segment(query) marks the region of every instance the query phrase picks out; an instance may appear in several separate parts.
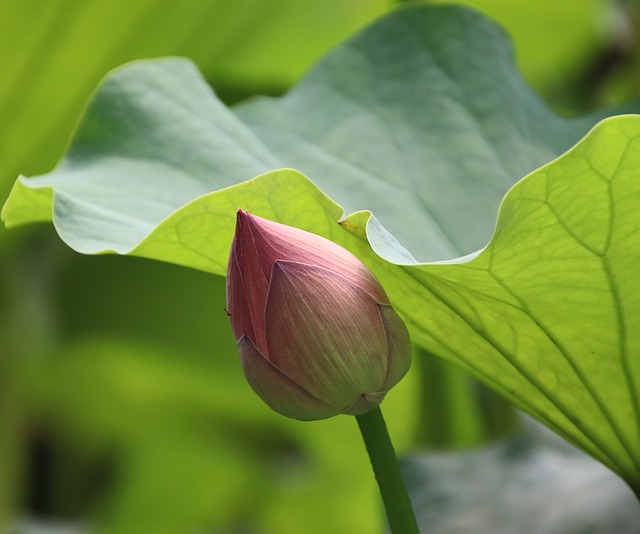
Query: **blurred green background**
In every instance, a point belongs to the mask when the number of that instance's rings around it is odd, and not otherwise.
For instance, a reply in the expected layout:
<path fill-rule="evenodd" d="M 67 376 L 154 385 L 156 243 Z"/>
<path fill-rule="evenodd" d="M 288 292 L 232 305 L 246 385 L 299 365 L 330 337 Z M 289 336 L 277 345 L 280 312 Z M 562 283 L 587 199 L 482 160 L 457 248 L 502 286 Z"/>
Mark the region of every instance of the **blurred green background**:
<path fill-rule="evenodd" d="M 99 532 L 182 533 L 199 532 L 276 533 L 379 532 L 383 515 L 355 422 L 348 417 L 306 424 L 288 420 L 266 409 L 244 381 L 224 311 L 224 279 L 140 259 L 110 256 L 84 257 L 69 251 L 48 225 L 0 232 L 0 530 L 17 525 L 25 532 L 34 525 L 89 528 Z M 254 94 L 281 94 L 324 52 L 398 4 L 390 0 L 186 0 L 178 3 L 165 0 L 1 0 L 0 5 L 0 198 L 5 199 L 17 174 L 34 175 L 54 167 L 93 88 L 111 68 L 136 58 L 181 55 L 193 58 L 218 94 L 229 104 Z M 556 110 L 569 115 L 632 98 L 640 94 L 639 7 L 633 2 L 594 0 L 542 1 L 526 4 L 504 0 L 466 1 L 504 25 L 515 40 L 519 63 L 528 80 Z M 474 446 L 512 427 L 505 406 L 461 374 L 423 355 L 408 376 L 383 405 L 398 452 Z"/>

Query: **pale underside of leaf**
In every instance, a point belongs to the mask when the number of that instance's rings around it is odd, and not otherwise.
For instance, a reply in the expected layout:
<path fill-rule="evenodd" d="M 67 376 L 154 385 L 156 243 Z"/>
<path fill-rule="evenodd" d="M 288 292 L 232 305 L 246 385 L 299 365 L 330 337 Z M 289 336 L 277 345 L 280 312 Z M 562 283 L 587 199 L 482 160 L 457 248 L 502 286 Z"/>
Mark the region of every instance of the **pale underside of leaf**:
<path fill-rule="evenodd" d="M 527 86 L 515 66 L 511 45 L 502 31 L 479 13 L 457 7 L 416 6 L 398 10 L 327 55 L 290 93 L 279 99 L 257 98 L 237 106 L 233 112 L 220 103 L 189 61 L 174 59 L 137 62 L 112 72 L 95 94 L 65 160 L 50 174 L 18 181 L 2 215 L 8 225 L 46 218 L 52 199 L 47 195 L 25 201 L 29 189 L 55 189 L 52 218 L 63 240 L 82 253 L 129 252 L 170 214 L 198 196 L 230 186 L 276 168 L 293 167 L 310 177 L 326 193 L 341 204 L 348 213 L 365 209 L 377 214 L 370 232 L 373 249 L 391 261 L 437 261 L 454 259 L 480 250 L 490 239 L 496 211 L 505 192 L 523 176 L 565 151 L 595 124 L 596 117 L 570 121 L 556 116 Z"/>

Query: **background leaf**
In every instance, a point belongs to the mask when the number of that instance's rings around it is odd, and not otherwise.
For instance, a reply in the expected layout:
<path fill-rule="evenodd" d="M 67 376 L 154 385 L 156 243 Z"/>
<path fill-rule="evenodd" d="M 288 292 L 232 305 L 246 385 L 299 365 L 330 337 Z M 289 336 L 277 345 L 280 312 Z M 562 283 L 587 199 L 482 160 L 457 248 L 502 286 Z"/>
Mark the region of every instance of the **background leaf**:
<path fill-rule="evenodd" d="M 623 41 L 628 37 L 624 22 L 616 11 L 616 2 L 609 0 L 569 0 L 562 2 L 543 0 L 534 4 L 517 4 L 500 0 L 463 0 L 457 3 L 474 7 L 492 18 L 508 30 L 516 45 L 518 63 L 526 79 L 539 91 L 546 96 L 558 96 L 566 91 L 584 71 L 591 69 L 594 59 L 606 54 L 610 47 L 615 46 L 615 40 Z M 576 102 L 566 99 L 561 101 L 571 109 L 576 109 Z M 431 3 L 455 3 L 448 0 L 431 0 Z"/>
<path fill-rule="evenodd" d="M 136 58 L 170 55 L 185 55 L 191 57 L 226 97 L 235 100 L 258 90 L 281 93 L 317 58 L 327 49 L 356 29 L 388 9 L 391 3 L 383 0 L 347 1 L 327 5 L 323 2 L 312 0 L 303 5 L 291 0 L 261 1 L 241 0 L 233 4 L 218 0 L 188 0 L 178 5 L 167 0 L 134 2 L 122 0 L 86 2 L 79 0 L 52 0 L 44 7 L 36 0 L 15 1 L 9 0 L 0 5 L 0 57 L 3 67 L 3 76 L 0 82 L 0 117 L 5 126 L 0 147 L 0 182 L 5 184 L 19 173 L 45 172 L 59 157 L 83 104 L 103 75 L 116 66 Z"/>
<path fill-rule="evenodd" d="M 74 486 L 67 469 L 79 455 L 89 467 L 90 481 L 103 473 L 111 473 L 107 486 L 111 499 L 99 494 L 102 508 L 93 510 L 92 520 L 112 532 L 151 531 L 155 532 L 198 531 L 209 525 L 232 528 L 235 524 L 267 532 L 280 532 L 271 516 L 287 514 L 291 528 L 297 528 L 322 507 L 321 520 L 308 528 L 317 533 L 344 526 L 354 530 L 376 528 L 376 502 L 368 478 L 366 457 L 360 447 L 344 447 L 344 439 L 357 442 L 357 430 L 346 417 L 325 425 L 306 428 L 272 414 L 250 394 L 239 368 L 224 372 L 216 361 L 184 364 L 178 356 L 157 345 L 97 337 L 75 345 L 49 365 L 32 369 L 36 375 L 31 382 L 34 409 L 48 423 L 65 429 L 64 438 L 57 442 L 57 464 L 66 474 L 63 487 L 56 494 L 59 499 L 75 490 L 91 502 L 97 498 L 89 492 L 96 486 Z M 327 497 L 321 498 L 339 478 L 343 482 Z M 356 512 L 347 503 L 356 495 L 360 504 Z M 348 514 L 334 512 L 346 506 L 351 510 Z M 252 506 L 252 502 L 269 502 L 269 506 Z M 299 501 L 292 507 L 290 499 Z"/>

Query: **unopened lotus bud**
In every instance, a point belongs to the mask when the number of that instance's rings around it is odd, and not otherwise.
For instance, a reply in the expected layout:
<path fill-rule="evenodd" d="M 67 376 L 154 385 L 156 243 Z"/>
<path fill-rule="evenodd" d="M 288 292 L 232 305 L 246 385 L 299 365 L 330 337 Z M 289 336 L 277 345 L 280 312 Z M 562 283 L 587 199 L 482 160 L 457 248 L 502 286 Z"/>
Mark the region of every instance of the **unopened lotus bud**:
<path fill-rule="evenodd" d="M 341 414 L 361 415 L 375 408 L 387 393 L 406 373 L 410 365 L 410 343 L 407 329 L 392 307 L 380 283 L 361 261 L 342 247 L 317 235 L 257 217 L 238 209 L 236 231 L 231 248 L 227 276 L 227 308 L 238 347 L 242 366 L 250 386 L 272 409 L 286 416 L 302 420 L 322 419 Z"/>

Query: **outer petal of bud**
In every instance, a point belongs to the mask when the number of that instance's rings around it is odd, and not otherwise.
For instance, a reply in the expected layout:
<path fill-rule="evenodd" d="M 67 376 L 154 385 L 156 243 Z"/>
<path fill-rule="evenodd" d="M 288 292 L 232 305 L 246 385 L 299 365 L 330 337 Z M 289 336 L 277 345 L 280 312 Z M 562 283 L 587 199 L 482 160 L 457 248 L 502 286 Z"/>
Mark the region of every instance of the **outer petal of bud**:
<path fill-rule="evenodd" d="M 386 336 L 378 312 L 378 305 L 370 295 L 338 274 L 325 268 L 290 262 L 278 262 L 274 264 L 266 310 L 266 336 L 272 362 L 286 374 L 315 396 L 334 406 L 345 408 L 356 402 L 361 393 L 380 390 L 386 376 L 388 361 Z"/>
<path fill-rule="evenodd" d="M 238 341 L 238 348 L 243 369 L 248 380 L 255 392 L 274 410 L 299 420 L 312 420 L 328 418 L 335 415 L 335 408 L 319 400 L 289 378 L 266 359 L 258 350 L 250 339 L 245 336 Z"/>

